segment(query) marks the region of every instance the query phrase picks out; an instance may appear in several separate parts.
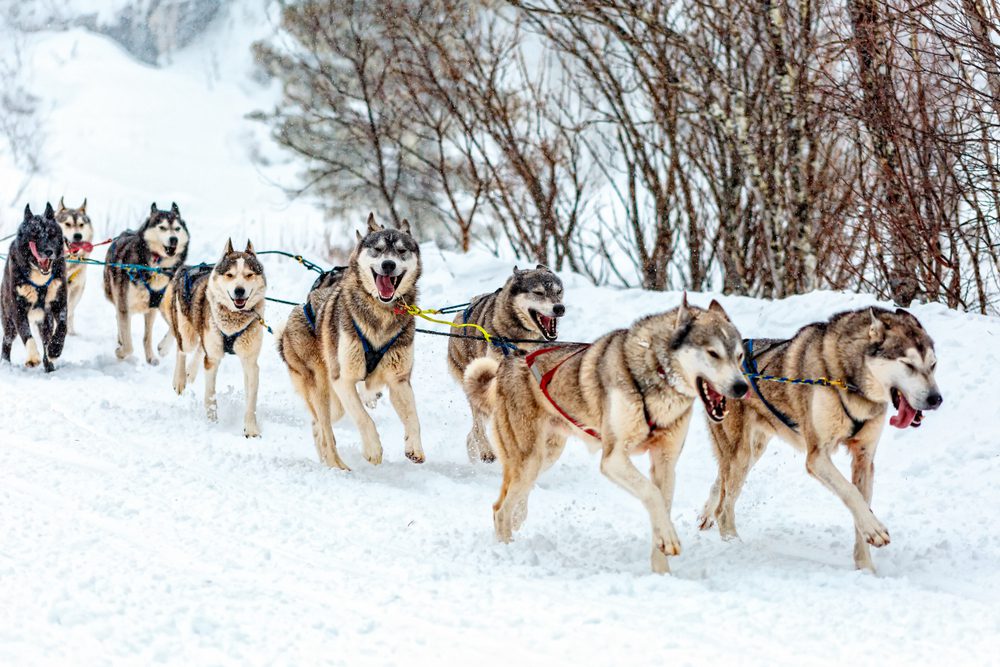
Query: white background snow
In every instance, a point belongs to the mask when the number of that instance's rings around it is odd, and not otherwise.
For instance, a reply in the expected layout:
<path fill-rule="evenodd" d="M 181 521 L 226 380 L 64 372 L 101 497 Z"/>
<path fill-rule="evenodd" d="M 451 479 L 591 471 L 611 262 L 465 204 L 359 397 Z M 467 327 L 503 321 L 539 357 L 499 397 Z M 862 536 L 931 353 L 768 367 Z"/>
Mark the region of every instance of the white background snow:
<path fill-rule="evenodd" d="M 464 442 L 468 421 L 464 396 L 446 372 L 444 338 L 419 337 L 414 381 L 428 462 L 420 467 L 403 458 L 401 425 L 385 399 L 374 412 L 387 455 L 379 468 L 364 463 L 349 419 L 334 427 L 350 475 L 318 464 L 306 414 L 272 345 L 263 350 L 259 417 L 264 437 L 250 442 L 241 436 L 242 378 L 236 361 L 228 358 L 220 375 L 220 422 L 209 424 L 201 406 L 201 379 L 180 398 L 170 389 L 171 357 L 153 369 L 140 360 L 116 361 L 114 316 L 100 289 L 100 272 L 92 268 L 77 326 L 54 375 L 23 367 L 24 351 L 17 343 L 13 365 L 0 368 L 0 664 L 694 664 L 985 664 L 996 662 L 1000 628 L 1000 502 L 1000 414 L 993 394 L 1000 357 L 1000 321 L 928 305 L 913 309 L 936 340 L 944 405 L 917 430 L 887 429 L 876 458 L 875 511 L 891 532 L 892 544 L 874 553 L 877 577 L 852 570 L 852 520 L 838 500 L 805 474 L 803 457 L 776 440 L 752 473 L 736 511 L 743 541 L 723 543 L 715 532 L 698 533 L 695 520 L 715 473 L 703 419 L 697 419 L 679 466 L 674 516 L 684 549 L 668 577 L 649 575 L 647 516 L 640 504 L 601 476 L 595 459 L 576 441 L 532 493 L 529 519 L 511 546 L 494 542 L 490 509 L 499 489 L 499 465 L 468 464 Z M 24 203 L 88 198 L 100 239 L 139 223 L 150 202 L 178 201 L 192 231 L 191 261 L 213 261 L 228 235 L 264 246 L 316 253 L 326 243 L 319 213 L 301 202 L 289 205 L 269 181 L 295 172 L 287 163 L 264 175 L 248 161 L 248 146 L 260 130 L 242 116 L 272 99 L 247 77 L 247 42 L 267 32 L 265 16 L 247 5 L 225 15 L 212 32 L 160 70 L 137 64 L 112 43 L 84 32 L 34 35 L 29 41 L 33 81 L 47 106 L 47 167 L 18 202 L 6 200 L 22 175 L 0 158 L 0 237 L 13 231 Z M 588 340 L 642 315 L 675 306 L 680 295 L 598 289 L 566 274 L 568 313 L 560 330 L 565 338 Z M 787 336 L 809 321 L 874 302 L 866 296 L 820 293 L 773 302 L 727 297 L 721 300 L 745 336 Z M 430 307 L 459 302 L 500 285 L 511 265 L 481 254 L 454 255 L 425 244 L 422 302 Z M 271 296 L 301 300 L 314 276 L 287 259 L 266 259 Z M 289 308 L 271 304 L 266 319 L 279 324 Z M 711 295 L 691 294 L 691 301 L 705 306 Z"/>

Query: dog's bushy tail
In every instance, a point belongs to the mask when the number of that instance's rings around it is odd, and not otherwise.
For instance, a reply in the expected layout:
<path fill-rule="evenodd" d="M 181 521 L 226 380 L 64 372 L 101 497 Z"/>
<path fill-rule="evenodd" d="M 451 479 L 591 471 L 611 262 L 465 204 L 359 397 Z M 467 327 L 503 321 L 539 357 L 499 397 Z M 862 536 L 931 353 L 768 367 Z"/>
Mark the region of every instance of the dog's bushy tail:
<path fill-rule="evenodd" d="M 467 395 L 473 408 L 488 415 L 492 414 L 497 400 L 496 378 L 499 365 L 498 360 L 488 357 L 482 357 L 471 362 L 464 372 L 463 385 Z"/>

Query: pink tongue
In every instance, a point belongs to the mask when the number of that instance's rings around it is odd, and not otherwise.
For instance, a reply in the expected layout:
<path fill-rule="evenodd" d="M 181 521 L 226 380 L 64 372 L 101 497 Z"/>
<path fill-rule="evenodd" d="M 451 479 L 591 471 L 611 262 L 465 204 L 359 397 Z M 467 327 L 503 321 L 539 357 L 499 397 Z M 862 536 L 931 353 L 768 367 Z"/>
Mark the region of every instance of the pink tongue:
<path fill-rule="evenodd" d="M 384 275 L 376 275 L 376 286 L 382 299 L 389 299 L 394 295 L 395 287 L 390 276 Z"/>
<path fill-rule="evenodd" d="M 897 415 L 891 417 L 889 421 L 892 426 L 903 429 L 909 427 L 913 421 L 916 415 L 916 411 L 908 402 L 904 395 L 900 391 L 899 395 L 899 405 Z"/>

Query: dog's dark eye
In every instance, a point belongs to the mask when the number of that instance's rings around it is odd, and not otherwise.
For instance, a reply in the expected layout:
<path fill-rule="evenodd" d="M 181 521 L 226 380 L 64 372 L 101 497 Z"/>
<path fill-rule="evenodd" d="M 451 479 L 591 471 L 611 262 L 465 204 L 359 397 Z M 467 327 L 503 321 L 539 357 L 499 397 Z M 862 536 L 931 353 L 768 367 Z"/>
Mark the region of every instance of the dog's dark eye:
<path fill-rule="evenodd" d="M 916 372 L 916 368 L 915 365 L 910 362 L 904 360 L 903 364 L 908 370 L 912 372 Z"/>
<path fill-rule="evenodd" d="M 721 359 L 721 355 L 719 355 L 716 351 L 712 350 L 709 350 L 708 353 L 709 357 L 713 359 L 717 360 Z"/>

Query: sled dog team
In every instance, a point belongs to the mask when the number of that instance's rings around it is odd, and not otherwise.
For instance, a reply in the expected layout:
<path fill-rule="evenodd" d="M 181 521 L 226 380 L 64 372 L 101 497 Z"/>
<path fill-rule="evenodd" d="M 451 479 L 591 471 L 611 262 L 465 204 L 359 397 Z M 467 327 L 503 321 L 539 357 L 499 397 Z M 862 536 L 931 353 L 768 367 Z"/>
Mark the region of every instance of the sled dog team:
<path fill-rule="evenodd" d="M 471 460 L 500 461 L 504 476 L 493 514 L 497 538 L 507 543 L 526 518 L 528 497 L 539 475 L 558 459 L 570 434 L 600 454 L 600 472 L 641 501 L 650 516 L 654 572 L 669 572 L 668 557 L 681 553 L 671 515 L 675 470 L 697 401 L 704 406 L 719 471 L 700 518 L 701 530 L 717 525 L 723 538 L 736 538 L 735 504 L 749 471 L 775 435 L 806 452 L 806 471 L 839 497 L 853 516 L 856 535 L 854 558 L 857 568 L 874 570 L 868 547 L 889 544 L 889 532 L 871 511 L 874 456 L 890 403 L 896 413 L 888 422 L 897 428 L 919 427 L 924 411 L 938 408 L 943 401 L 934 378 L 936 359 L 932 340 L 913 314 L 872 307 L 843 313 L 804 327 L 788 340 L 744 340 L 718 301 L 703 309 L 687 302 L 586 343 L 556 343 L 559 317 L 564 316 L 563 287 L 557 275 L 541 265 L 530 270 L 517 269 L 496 292 L 474 297 L 455 325 L 479 325 L 501 340 L 488 343 L 471 327 L 457 328 L 448 345 L 448 368 L 467 394 L 472 421 L 466 442 Z M 399 229 L 384 228 L 370 215 L 346 266 L 322 274 L 276 335 L 278 351 L 311 415 L 313 437 L 322 462 L 345 470 L 331 425 L 347 413 L 360 431 L 364 458 L 374 465 L 382 462 L 382 442 L 368 411 L 385 390 L 404 427 L 405 455 L 416 464 L 425 460 L 411 379 L 416 324 L 397 307 L 416 304 L 421 252 L 405 220 Z M 161 356 L 177 343 L 173 387 L 179 394 L 205 367 L 205 406 L 209 419 L 216 419 L 215 380 L 223 356 L 236 355 L 243 365 L 246 393 L 245 436 L 260 436 L 256 415 L 259 355 L 263 343 L 266 279 L 251 243 L 238 252 L 229 241 L 216 264 L 186 265 L 189 234 L 176 204 L 162 211 L 154 203 L 144 224 L 113 239 L 104 269 L 104 292 L 116 309 L 118 328 L 116 355 L 123 359 L 132 353 L 131 318 L 144 315 L 143 350 L 148 363 L 156 364 L 151 329 L 159 311 L 171 328 L 157 348 Z M 53 370 L 86 280 L 85 266 L 64 261 L 88 256 L 94 232 L 85 208 L 69 209 L 61 201 L 57 212 L 49 205 L 41 217 L 27 209 L 9 253 L 0 290 L 4 335 L 2 357 L 9 362 L 13 339 L 19 335 L 27 349 L 27 365 Z M 850 481 L 832 464 L 831 453 L 844 445 L 852 456 Z M 640 453 L 650 456 L 650 478 L 643 475 L 632 461 Z"/>

